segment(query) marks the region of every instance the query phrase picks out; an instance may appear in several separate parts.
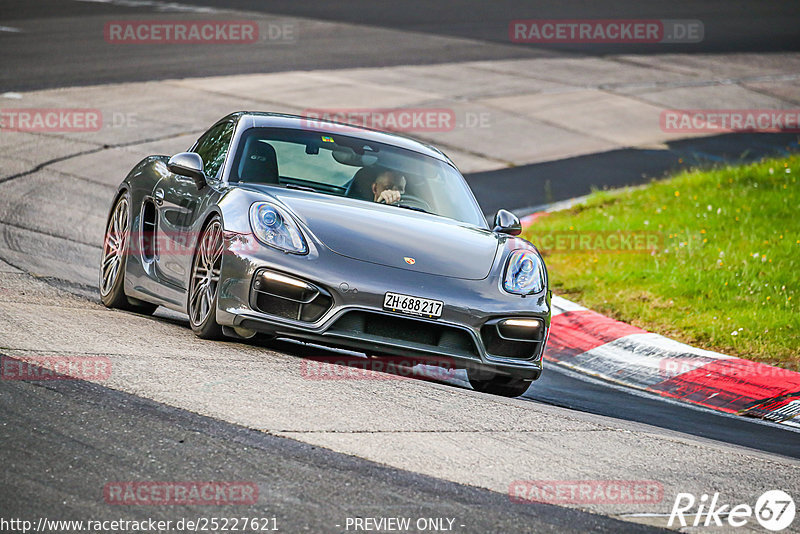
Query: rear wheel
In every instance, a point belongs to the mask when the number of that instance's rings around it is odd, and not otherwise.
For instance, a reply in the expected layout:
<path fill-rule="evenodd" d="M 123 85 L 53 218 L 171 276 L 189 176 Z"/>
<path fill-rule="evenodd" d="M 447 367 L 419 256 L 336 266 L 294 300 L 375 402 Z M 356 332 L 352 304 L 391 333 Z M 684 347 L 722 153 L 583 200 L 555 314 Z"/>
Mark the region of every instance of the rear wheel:
<path fill-rule="evenodd" d="M 200 237 L 193 261 L 189 291 L 187 310 L 190 320 L 191 328 L 198 337 L 205 339 L 220 339 L 223 335 L 222 328 L 216 321 L 216 310 L 220 277 L 223 247 L 223 238 L 222 225 L 219 217 L 215 216 L 206 226 Z"/>
<path fill-rule="evenodd" d="M 480 374 L 473 378 L 474 371 L 472 372 L 468 371 L 468 378 L 471 385 L 476 391 L 507 397 L 517 397 L 525 393 L 529 387 L 531 382 L 508 376 L 502 375 L 493 375 L 487 376 Z"/>
<path fill-rule="evenodd" d="M 130 207 L 129 194 L 126 192 L 118 198 L 108 222 L 104 242 L 100 273 L 100 281 L 99 285 L 101 300 L 106 307 L 127 310 L 145 314 L 152 314 L 158 306 L 125 296 L 124 289 L 125 266 L 128 252 L 128 240 L 130 236 Z"/>

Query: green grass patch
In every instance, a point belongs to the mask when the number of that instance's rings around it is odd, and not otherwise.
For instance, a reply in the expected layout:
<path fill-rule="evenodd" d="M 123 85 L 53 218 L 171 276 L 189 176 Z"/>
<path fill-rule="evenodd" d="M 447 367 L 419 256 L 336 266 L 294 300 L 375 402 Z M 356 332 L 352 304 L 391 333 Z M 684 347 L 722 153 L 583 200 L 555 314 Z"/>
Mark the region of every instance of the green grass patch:
<path fill-rule="evenodd" d="M 640 327 L 700 347 L 797 370 L 800 363 L 800 187 L 800 154 L 783 159 L 764 160 L 755 164 L 686 171 L 648 186 L 620 191 L 592 193 L 584 204 L 540 218 L 526 232 L 524 236 L 542 249 L 554 292 L 599 312 Z"/>

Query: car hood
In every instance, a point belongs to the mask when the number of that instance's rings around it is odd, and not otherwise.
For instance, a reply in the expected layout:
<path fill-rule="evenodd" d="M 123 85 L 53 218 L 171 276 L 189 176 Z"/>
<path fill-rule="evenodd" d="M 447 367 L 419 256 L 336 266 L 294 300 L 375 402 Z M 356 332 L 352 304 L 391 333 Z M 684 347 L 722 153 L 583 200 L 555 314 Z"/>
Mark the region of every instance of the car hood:
<path fill-rule="evenodd" d="M 450 277 L 478 280 L 486 278 L 490 273 L 500 242 L 494 233 L 446 218 L 391 206 L 346 198 L 286 189 L 269 188 L 269 193 L 291 209 L 326 247 L 338 254 L 355 259 L 396 268 Z"/>

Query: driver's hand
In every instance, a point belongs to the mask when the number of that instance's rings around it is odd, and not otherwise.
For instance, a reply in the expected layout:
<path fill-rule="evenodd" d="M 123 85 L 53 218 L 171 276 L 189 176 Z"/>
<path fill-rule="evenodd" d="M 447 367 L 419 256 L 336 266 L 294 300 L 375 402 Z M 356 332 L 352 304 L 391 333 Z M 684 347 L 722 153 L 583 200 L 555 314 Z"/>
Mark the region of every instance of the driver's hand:
<path fill-rule="evenodd" d="M 382 191 L 378 198 L 379 203 L 391 204 L 395 204 L 400 202 L 402 196 L 400 192 L 395 190 L 387 190 Z"/>

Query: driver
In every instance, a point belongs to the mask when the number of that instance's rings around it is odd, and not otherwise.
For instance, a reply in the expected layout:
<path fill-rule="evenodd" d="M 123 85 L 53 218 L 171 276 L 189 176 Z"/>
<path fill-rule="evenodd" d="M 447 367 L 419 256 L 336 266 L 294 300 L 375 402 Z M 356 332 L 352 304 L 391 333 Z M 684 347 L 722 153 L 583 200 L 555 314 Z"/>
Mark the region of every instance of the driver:
<path fill-rule="evenodd" d="M 375 202 L 390 204 L 396 204 L 401 200 L 401 196 L 405 193 L 406 179 L 403 175 L 395 171 L 386 169 L 379 173 L 372 185 L 372 190 Z"/>

